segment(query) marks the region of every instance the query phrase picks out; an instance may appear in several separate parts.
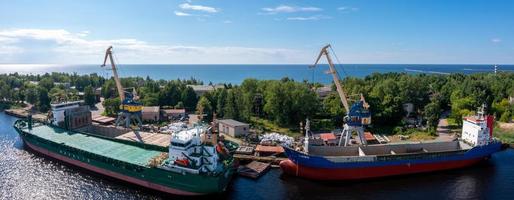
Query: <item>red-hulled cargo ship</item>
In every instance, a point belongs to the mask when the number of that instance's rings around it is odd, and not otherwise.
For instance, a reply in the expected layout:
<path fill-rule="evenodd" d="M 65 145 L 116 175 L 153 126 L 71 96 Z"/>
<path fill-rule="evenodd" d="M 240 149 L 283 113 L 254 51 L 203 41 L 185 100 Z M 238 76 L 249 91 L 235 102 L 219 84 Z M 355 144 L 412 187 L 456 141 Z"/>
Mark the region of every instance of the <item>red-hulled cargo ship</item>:
<path fill-rule="evenodd" d="M 493 122 L 493 117 L 480 114 L 472 117 L 468 117 L 463 120 L 463 128 L 461 137 L 453 141 L 436 141 L 420 143 L 382 144 L 377 145 L 341 146 L 311 145 L 312 138 L 306 140 L 303 152 L 286 147 L 284 149 L 289 159 L 281 162 L 280 167 L 286 174 L 317 180 L 353 180 L 398 175 L 453 169 L 469 166 L 488 158 L 494 153 L 500 151 L 502 143 L 492 138 Z"/>

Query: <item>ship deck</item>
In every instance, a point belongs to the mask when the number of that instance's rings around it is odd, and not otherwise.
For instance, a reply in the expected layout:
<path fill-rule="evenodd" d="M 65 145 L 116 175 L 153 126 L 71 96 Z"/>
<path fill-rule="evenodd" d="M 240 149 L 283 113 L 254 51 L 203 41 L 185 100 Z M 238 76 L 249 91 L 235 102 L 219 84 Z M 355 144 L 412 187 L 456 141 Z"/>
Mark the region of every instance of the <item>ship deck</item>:
<path fill-rule="evenodd" d="M 143 166 L 146 166 L 151 159 L 161 154 L 161 151 L 147 149 L 133 145 L 127 144 L 89 135 L 71 131 L 45 125 L 35 126 L 30 130 L 23 128 L 24 131 L 45 139 L 68 146 L 114 159 Z"/>
<path fill-rule="evenodd" d="M 138 134 L 137 135 L 134 131 L 130 131 L 130 132 L 120 135 L 115 138 L 120 139 L 127 140 L 131 141 L 142 142 L 146 144 L 150 144 L 168 148 L 170 144 L 171 139 L 171 135 L 167 134 L 154 133 L 142 132 L 138 132 Z"/>

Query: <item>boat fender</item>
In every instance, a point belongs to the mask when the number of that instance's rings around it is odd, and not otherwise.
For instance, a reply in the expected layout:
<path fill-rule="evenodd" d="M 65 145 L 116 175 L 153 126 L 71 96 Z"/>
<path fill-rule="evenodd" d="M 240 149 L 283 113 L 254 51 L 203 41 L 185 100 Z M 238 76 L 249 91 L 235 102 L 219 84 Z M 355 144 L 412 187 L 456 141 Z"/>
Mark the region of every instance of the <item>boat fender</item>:
<path fill-rule="evenodd" d="M 224 148 L 223 142 L 222 144 L 221 142 L 216 145 L 216 150 L 217 152 L 225 157 L 228 155 L 228 151 L 227 153 L 225 146 Z"/>

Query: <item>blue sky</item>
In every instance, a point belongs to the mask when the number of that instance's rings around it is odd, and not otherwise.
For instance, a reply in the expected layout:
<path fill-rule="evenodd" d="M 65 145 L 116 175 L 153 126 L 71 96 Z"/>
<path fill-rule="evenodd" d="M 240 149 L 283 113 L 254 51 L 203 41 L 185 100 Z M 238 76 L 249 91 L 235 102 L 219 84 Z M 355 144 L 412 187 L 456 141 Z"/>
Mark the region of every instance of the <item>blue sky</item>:
<path fill-rule="evenodd" d="M 311 63 L 319 50 L 324 44 L 331 43 L 342 63 L 389 63 L 514 64 L 514 1 L 504 0 L 477 1 L 441 0 L 324 1 L 306 0 L 297 1 L 239 0 L 145 1 L 140 0 L 88 1 L 36 1 L 22 0 L 14 1 L 0 0 L 0 63 L 96 64 L 100 62 L 106 47 L 113 44 L 118 60 L 122 63 L 133 63 L 240 64 L 249 63 L 266 64 L 275 63 L 280 64 Z"/>

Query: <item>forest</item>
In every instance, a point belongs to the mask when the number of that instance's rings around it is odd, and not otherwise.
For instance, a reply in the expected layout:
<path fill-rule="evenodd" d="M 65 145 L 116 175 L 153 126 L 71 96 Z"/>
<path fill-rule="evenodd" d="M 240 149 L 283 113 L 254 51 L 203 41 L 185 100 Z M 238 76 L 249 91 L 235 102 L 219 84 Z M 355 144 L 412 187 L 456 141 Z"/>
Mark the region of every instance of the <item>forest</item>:
<path fill-rule="evenodd" d="M 211 120 L 214 114 L 219 118 L 230 118 L 254 124 L 263 120 L 267 123 L 297 131 L 299 124 L 307 118 L 312 119 L 314 128 L 327 130 L 342 126 L 342 118 L 345 112 L 332 83 L 332 93 L 321 99 L 315 91 L 322 84 L 293 80 L 287 77 L 280 80 L 260 80 L 249 78 L 239 85 L 223 84 L 223 87 L 198 96 L 190 85 L 200 85 L 204 83 L 193 78 L 180 80 L 154 80 L 148 77 L 121 78 L 123 86 L 136 88 L 141 102 L 146 106 L 158 106 L 170 108 L 185 108 L 187 112 L 205 114 L 207 120 Z M 414 114 L 421 117 L 424 129 L 433 132 L 442 113 L 447 111 L 456 124 L 462 123 L 462 117 L 473 114 L 479 106 L 485 103 L 488 113 L 495 115 L 497 121 L 510 122 L 514 116 L 514 106 L 508 99 L 514 97 L 514 73 L 501 72 L 497 74 L 491 73 L 438 75 L 397 73 L 374 73 L 363 78 L 347 77 L 341 81 L 346 92 L 352 97 L 362 93 L 369 104 L 373 122 L 372 128 L 394 127 L 394 132 L 401 132 L 401 127 L 406 126 L 404 104 L 411 103 L 414 107 Z M 47 113 L 51 102 L 70 100 L 84 100 L 87 105 L 96 104 L 95 90 L 101 87 L 101 95 L 104 99 L 105 115 L 117 115 L 119 103 L 114 80 L 94 74 L 83 75 L 54 72 L 40 75 L 4 74 L 0 75 L 0 105 L 3 109 L 11 107 L 21 106 L 26 103 L 34 105 L 37 110 Z"/>

